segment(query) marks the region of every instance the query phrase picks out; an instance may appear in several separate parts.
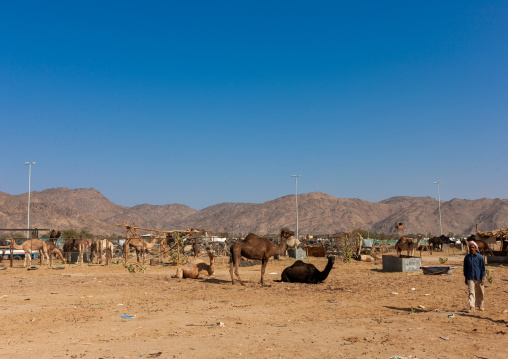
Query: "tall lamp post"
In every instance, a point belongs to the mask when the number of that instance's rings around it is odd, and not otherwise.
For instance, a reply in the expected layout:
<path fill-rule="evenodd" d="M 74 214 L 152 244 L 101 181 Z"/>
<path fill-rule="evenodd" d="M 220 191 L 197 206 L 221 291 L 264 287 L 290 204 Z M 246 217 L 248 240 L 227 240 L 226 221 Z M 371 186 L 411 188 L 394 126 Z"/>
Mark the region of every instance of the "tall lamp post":
<path fill-rule="evenodd" d="M 31 191 L 30 187 L 31 181 L 31 169 L 32 165 L 35 165 L 35 162 L 25 162 L 25 165 L 29 165 L 29 185 L 28 190 L 29 188 L 28 195 L 28 212 L 27 221 L 28 219 L 27 228 L 27 239 L 30 239 L 30 233 L 29 235 L 30 227 L 30 195 Z"/>
<path fill-rule="evenodd" d="M 295 192 L 296 212 L 296 238 L 299 239 L 298 224 L 298 208 L 297 191 L 297 183 L 298 177 L 302 176 L 300 175 L 293 175 L 291 176 L 295 178 L 295 187 L 296 185 Z"/>
<path fill-rule="evenodd" d="M 437 184 L 438 194 L 438 202 L 439 216 L 440 234 L 441 235 L 443 234 L 442 231 L 441 212 L 440 207 L 440 196 L 439 185 L 443 182 L 437 181 L 433 183 L 436 184 Z"/>

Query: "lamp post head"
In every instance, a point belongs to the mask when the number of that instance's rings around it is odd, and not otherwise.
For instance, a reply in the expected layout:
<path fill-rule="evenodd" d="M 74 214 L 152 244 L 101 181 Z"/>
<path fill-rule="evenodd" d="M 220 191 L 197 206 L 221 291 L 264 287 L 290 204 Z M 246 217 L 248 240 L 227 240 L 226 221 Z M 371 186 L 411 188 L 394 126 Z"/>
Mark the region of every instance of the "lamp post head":
<path fill-rule="evenodd" d="M 25 165 L 35 165 L 35 162 L 25 162 Z"/>

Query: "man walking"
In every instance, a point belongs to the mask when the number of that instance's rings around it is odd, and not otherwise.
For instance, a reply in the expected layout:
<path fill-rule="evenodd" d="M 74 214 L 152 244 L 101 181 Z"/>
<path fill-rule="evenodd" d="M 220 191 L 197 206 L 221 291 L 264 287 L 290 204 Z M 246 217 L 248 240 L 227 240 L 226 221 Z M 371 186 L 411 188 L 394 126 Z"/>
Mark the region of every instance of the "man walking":
<path fill-rule="evenodd" d="M 463 269 L 465 278 L 465 283 L 468 287 L 469 297 L 469 312 L 474 312 L 477 306 L 482 311 L 484 311 L 484 281 L 486 276 L 485 263 L 483 257 L 479 252 L 478 245 L 473 241 L 468 241 L 469 253 L 465 256 Z"/>

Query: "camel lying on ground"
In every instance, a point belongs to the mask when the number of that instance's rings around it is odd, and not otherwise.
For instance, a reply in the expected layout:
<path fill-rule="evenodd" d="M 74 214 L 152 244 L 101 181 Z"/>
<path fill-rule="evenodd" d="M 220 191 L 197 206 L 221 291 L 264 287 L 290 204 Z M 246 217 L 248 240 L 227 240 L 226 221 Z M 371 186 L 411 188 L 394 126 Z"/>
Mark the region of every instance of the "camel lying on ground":
<path fill-rule="evenodd" d="M 322 272 L 317 269 L 313 264 L 307 263 L 302 262 L 304 261 L 299 260 L 295 262 L 291 266 L 284 269 L 281 276 L 281 282 L 290 282 L 305 283 L 316 284 L 324 281 L 328 276 L 333 266 L 335 260 L 335 256 L 328 256 L 328 262 L 325 268 Z"/>
<path fill-rule="evenodd" d="M 282 229 L 280 233 L 280 244 L 276 247 L 268 238 L 260 237 L 251 233 L 247 235 L 245 239 L 237 242 L 232 245 L 230 251 L 230 272 L 232 283 L 233 285 L 234 283 L 233 267 L 234 269 L 234 273 L 241 285 L 244 285 L 239 275 L 238 268 L 242 256 L 248 259 L 260 260 L 262 261 L 261 272 L 261 285 L 264 286 L 264 282 L 263 278 L 267 264 L 271 256 L 276 255 L 280 255 L 284 253 L 286 249 L 286 242 L 288 238 L 294 235 L 295 233 L 286 229 Z"/>
<path fill-rule="evenodd" d="M 202 259 L 196 258 L 187 264 L 178 268 L 174 277 L 175 278 L 181 278 L 201 279 L 205 277 L 210 276 L 214 274 L 214 252 L 210 250 L 207 252 L 210 260 L 210 264 L 206 264 Z"/>

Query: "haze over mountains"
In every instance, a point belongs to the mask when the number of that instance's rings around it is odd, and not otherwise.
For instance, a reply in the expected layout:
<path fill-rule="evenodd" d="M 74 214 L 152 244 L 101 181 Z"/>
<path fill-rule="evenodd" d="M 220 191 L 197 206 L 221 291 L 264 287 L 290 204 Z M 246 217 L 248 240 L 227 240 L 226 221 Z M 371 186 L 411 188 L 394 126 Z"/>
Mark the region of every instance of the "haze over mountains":
<path fill-rule="evenodd" d="M 67 229 L 86 230 L 95 234 L 125 234 L 124 229 L 116 224 L 134 221 L 140 227 L 162 230 L 170 230 L 195 228 L 242 234 L 253 232 L 258 234 L 277 233 L 281 227 L 296 228 L 295 195 L 289 195 L 262 203 L 220 203 L 201 210 L 196 210 L 182 204 L 155 205 L 143 204 L 130 207 L 116 205 L 94 188 L 82 189 L 54 188 L 31 193 L 30 227 L 63 230 Z M 353 230 L 358 228 L 379 233 L 394 233 L 396 222 L 404 222 L 405 233 L 423 233 L 428 232 L 439 235 L 439 222 L 438 201 L 430 197 L 394 197 L 378 202 L 370 202 L 359 199 L 346 199 L 334 197 L 320 192 L 298 194 L 299 214 L 299 234 L 322 234 Z M 468 234 L 473 233 L 477 222 L 479 230 L 485 231 L 508 227 L 508 199 L 482 199 L 475 200 L 454 199 L 441 202 L 442 225 L 444 234 Z M 0 228 L 26 228 L 28 193 L 14 196 L 0 191 Z"/>

